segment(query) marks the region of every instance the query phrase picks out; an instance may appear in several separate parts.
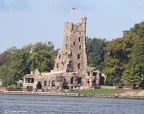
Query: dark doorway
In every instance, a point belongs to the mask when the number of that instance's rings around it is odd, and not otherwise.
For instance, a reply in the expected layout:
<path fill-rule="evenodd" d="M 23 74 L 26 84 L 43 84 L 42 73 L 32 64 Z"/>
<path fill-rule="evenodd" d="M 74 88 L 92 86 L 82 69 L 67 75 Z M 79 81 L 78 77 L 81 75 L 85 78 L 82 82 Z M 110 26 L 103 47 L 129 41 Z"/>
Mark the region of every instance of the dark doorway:
<path fill-rule="evenodd" d="M 64 79 L 63 86 L 64 89 L 68 89 L 67 83 L 66 79 Z"/>
<path fill-rule="evenodd" d="M 100 85 L 104 85 L 104 79 L 105 81 L 104 77 L 101 76 L 100 79 Z"/>
<path fill-rule="evenodd" d="M 37 89 L 42 89 L 42 85 L 41 82 L 38 82 L 37 85 Z"/>
<path fill-rule="evenodd" d="M 71 80 L 71 84 L 73 84 L 73 82 L 74 78 L 72 76 Z"/>

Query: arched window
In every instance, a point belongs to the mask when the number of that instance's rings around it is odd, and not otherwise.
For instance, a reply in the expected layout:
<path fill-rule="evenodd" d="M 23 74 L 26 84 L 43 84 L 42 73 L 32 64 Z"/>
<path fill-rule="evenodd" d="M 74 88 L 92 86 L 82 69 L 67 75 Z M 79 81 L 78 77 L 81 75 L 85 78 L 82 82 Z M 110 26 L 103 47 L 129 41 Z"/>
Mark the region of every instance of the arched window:
<path fill-rule="evenodd" d="M 37 85 L 37 89 L 42 89 L 42 85 L 41 82 L 38 82 Z"/>

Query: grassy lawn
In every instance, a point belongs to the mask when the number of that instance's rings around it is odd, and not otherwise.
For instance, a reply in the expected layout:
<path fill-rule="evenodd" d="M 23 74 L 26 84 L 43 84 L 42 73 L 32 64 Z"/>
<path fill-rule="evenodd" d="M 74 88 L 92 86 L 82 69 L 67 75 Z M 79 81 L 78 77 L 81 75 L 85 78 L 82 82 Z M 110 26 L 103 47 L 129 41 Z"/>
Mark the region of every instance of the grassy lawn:
<path fill-rule="evenodd" d="M 117 92 L 117 94 L 129 91 L 138 92 L 142 90 L 127 89 L 124 89 L 118 88 L 116 89 L 98 89 L 84 90 L 80 90 L 79 93 L 82 94 L 116 94 Z"/>

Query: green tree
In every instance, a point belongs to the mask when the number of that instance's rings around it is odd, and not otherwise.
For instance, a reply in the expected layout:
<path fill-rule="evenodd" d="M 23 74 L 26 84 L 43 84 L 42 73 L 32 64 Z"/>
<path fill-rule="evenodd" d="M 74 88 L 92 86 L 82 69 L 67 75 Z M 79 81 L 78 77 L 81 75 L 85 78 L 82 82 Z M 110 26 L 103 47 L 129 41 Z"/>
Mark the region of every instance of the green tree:
<path fill-rule="evenodd" d="M 137 35 L 133 36 L 135 35 L 133 35 L 131 43 L 132 45 L 130 49 L 127 50 L 129 50 L 129 54 L 128 55 L 129 61 L 127 65 L 126 64 L 126 69 L 123 75 L 123 79 L 125 79 L 125 83 L 130 85 L 133 86 L 131 85 L 135 86 L 137 83 L 138 85 L 142 82 L 144 71 L 144 39 Z M 134 84 L 134 80 L 136 81 Z M 138 81 L 135 80 L 138 79 Z"/>
<path fill-rule="evenodd" d="M 89 38 L 87 37 L 86 41 L 87 53 L 88 61 L 88 65 L 92 67 L 96 67 L 100 70 L 101 70 L 103 66 L 102 62 L 104 61 L 104 52 L 103 48 L 106 46 L 107 42 L 105 39 L 95 38 Z"/>
<path fill-rule="evenodd" d="M 12 74 L 12 71 L 9 69 L 10 68 L 5 65 L 2 65 L 0 68 L 0 78 L 2 78 L 2 85 L 6 87 L 15 83 L 14 77 L 11 76 L 14 76 L 10 74 Z"/>
<path fill-rule="evenodd" d="M 50 71 L 54 66 L 54 60 L 56 57 L 58 53 L 58 52 L 59 51 L 54 49 L 54 44 L 53 46 L 52 42 L 45 43 L 39 42 L 37 43 L 34 45 L 33 45 L 31 54 L 27 60 L 27 64 L 31 65 L 30 66 L 30 70 L 32 70 L 39 69 L 41 72 L 46 71 Z"/>
<path fill-rule="evenodd" d="M 106 52 L 105 56 L 105 60 L 104 62 L 106 66 L 103 70 L 104 73 L 108 76 L 107 80 L 107 84 L 110 85 L 119 85 L 119 84 L 121 81 L 121 77 L 124 70 L 126 64 L 126 60 L 127 56 L 125 52 L 125 46 L 123 44 L 123 40 L 122 38 L 118 38 L 114 40 L 109 42 L 105 48 L 105 52 Z"/>

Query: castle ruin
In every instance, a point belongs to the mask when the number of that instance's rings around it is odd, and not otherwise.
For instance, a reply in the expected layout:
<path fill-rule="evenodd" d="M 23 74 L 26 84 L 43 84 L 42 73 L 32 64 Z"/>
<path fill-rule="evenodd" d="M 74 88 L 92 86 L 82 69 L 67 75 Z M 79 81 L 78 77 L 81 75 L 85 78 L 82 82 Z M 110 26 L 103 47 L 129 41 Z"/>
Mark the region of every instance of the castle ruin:
<path fill-rule="evenodd" d="M 99 85 L 103 83 L 106 78 L 105 76 L 100 73 L 100 71 L 93 67 L 88 67 L 87 63 L 86 44 L 86 25 L 87 17 L 82 17 L 81 16 L 80 21 L 78 24 L 74 24 L 71 22 L 65 22 L 64 25 L 64 36 L 62 48 L 61 52 L 58 54 L 56 59 L 55 60 L 55 64 L 53 69 L 49 72 L 44 72 L 40 73 L 36 68 L 35 72 L 31 72 L 31 74 L 27 74 L 23 77 L 24 81 L 23 86 L 24 90 L 28 89 L 34 91 L 38 90 L 49 91 L 59 91 L 68 90 L 83 89 L 99 87 Z"/>

